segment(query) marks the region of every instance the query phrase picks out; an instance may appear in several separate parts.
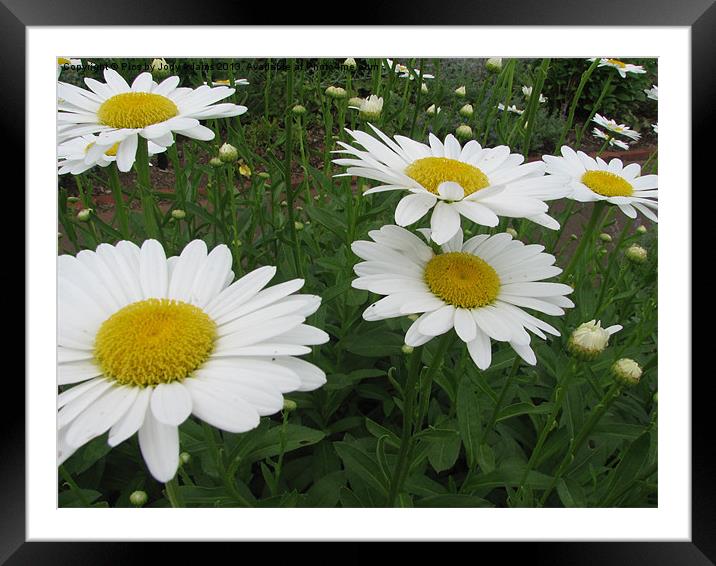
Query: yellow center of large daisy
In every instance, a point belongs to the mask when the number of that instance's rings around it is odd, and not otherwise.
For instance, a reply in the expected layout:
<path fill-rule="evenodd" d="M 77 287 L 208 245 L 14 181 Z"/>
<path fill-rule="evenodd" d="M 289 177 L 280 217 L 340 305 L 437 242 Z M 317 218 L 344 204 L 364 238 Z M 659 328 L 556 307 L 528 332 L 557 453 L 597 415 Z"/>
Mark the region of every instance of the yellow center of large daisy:
<path fill-rule="evenodd" d="M 493 267 L 483 260 L 471 254 L 462 252 L 451 252 L 436 256 L 427 263 L 424 274 L 425 280 L 432 293 L 447 303 L 462 308 L 474 308 L 486 305 L 494 301 L 499 293 L 500 285 L 499 277 Z"/>
<path fill-rule="evenodd" d="M 126 92 L 114 96 L 106 100 L 100 107 L 97 113 L 100 123 L 116 128 L 142 128 L 165 121 L 177 115 L 179 111 L 175 103 L 167 97 L 157 94 L 141 92 Z"/>
<path fill-rule="evenodd" d="M 119 146 L 119 142 L 117 142 L 107 150 L 105 151 L 105 155 L 110 156 L 116 156 Z M 86 154 L 89 150 L 95 143 L 96 142 L 90 142 L 85 148 L 84 153 Z"/>
<path fill-rule="evenodd" d="M 405 169 L 405 174 L 419 183 L 430 192 L 437 195 L 439 185 L 444 182 L 456 182 L 462 187 L 466 196 L 489 186 L 489 179 L 480 169 L 469 164 L 453 159 L 441 157 L 427 157 L 416 160 Z"/>
<path fill-rule="evenodd" d="M 608 59 L 607 61 L 613 65 L 618 66 L 616 67 L 625 68 L 627 64 L 622 61 L 615 59 Z"/>
<path fill-rule="evenodd" d="M 632 185 L 622 177 L 611 172 L 599 170 L 592 170 L 584 173 L 580 181 L 594 192 L 606 197 L 625 196 L 631 196 L 634 190 Z"/>
<path fill-rule="evenodd" d="M 151 386 L 183 379 L 207 360 L 213 349 L 216 335 L 216 323 L 200 309 L 184 302 L 167 299 L 148 299 L 130 304 L 115 313 L 102 324 L 96 336 L 94 353 L 96 361 L 105 375 L 124 385 Z"/>

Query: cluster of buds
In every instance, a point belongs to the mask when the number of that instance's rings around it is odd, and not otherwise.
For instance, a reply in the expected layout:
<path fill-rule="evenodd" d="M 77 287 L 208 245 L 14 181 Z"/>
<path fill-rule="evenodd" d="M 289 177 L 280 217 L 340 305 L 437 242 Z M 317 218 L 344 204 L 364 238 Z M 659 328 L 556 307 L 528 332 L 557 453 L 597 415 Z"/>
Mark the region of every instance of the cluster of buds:
<path fill-rule="evenodd" d="M 335 99 L 343 99 L 347 97 L 347 92 L 344 88 L 335 86 L 329 86 L 324 93 L 328 96 Z"/>

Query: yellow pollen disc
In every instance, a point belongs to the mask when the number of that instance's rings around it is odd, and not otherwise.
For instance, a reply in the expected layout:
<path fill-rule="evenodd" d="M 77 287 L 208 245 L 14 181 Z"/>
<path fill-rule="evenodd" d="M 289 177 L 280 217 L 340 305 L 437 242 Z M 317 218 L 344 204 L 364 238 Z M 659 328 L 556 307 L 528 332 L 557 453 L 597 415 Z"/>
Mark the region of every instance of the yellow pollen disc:
<path fill-rule="evenodd" d="M 214 83 L 221 85 L 230 85 L 230 83 L 229 79 L 218 79 L 220 80 L 215 80 Z"/>
<path fill-rule="evenodd" d="M 142 128 L 165 121 L 177 115 L 179 111 L 175 103 L 168 98 L 157 94 L 141 92 L 128 92 L 113 96 L 105 101 L 100 107 L 97 114 L 101 123 L 116 128 Z"/>
<path fill-rule="evenodd" d="M 631 196 L 634 190 L 632 185 L 622 177 L 611 172 L 599 170 L 592 170 L 584 173 L 580 181 L 594 192 L 606 197 L 625 196 Z"/>
<path fill-rule="evenodd" d="M 57 63 L 60 65 L 67 65 L 71 64 L 71 61 L 69 59 L 61 57 L 60 56 L 57 60 Z"/>
<path fill-rule="evenodd" d="M 462 308 L 474 308 L 484 306 L 494 301 L 499 293 L 500 285 L 499 277 L 493 267 L 483 260 L 471 254 L 462 252 L 451 252 L 436 256 L 427 263 L 424 276 L 427 284 L 432 293 L 447 303 Z"/>
<path fill-rule="evenodd" d="M 616 59 L 608 59 L 607 61 L 613 65 L 617 66 L 621 68 L 622 68 L 626 67 L 626 63 Z"/>
<path fill-rule="evenodd" d="M 96 361 L 105 375 L 121 384 L 145 387 L 182 380 L 207 360 L 213 349 L 216 336 L 216 326 L 213 320 L 200 309 L 184 302 L 167 299 L 149 299 L 130 304 L 115 313 L 102 324 L 96 336 L 94 353 Z"/>
<path fill-rule="evenodd" d="M 416 181 L 433 194 L 438 194 L 438 187 L 441 183 L 449 181 L 458 183 L 463 189 L 466 196 L 489 186 L 489 179 L 480 169 L 469 164 L 453 159 L 441 157 L 426 157 L 411 163 L 404 171 L 406 175 Z"/>

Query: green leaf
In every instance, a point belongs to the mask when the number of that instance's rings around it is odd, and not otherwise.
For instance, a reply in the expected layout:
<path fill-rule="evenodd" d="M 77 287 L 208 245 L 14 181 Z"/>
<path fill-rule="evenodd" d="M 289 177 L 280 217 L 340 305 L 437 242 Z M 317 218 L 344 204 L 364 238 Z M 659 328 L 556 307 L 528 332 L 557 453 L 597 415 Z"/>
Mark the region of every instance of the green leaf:
<path fill-rule="evenodd" d="M 90 505 L 94 502 L 101 496 L 101 493 L 97 491 L 89 489 L 79 489 L 81 490 L 68 489 L 68 490 L 60 492 L 58 496 L 58 505 L 60 508 L 73 507 L 85 507 L 89 505 L 94 507 L 98 505 Z"/>
<path fill-rule="evenodd" d="M 609 506 L 636 480 L 639 473 L 645 465 L 649 453 L 651 437 L 650 431 L 646 431 L 633 442 L 626 451 L 618 465 L 610 475 L 611 479 L 607 493 L 601 506 Z"/>
<path fill-rule="evenodd" d="M 429 496 L 415 501 L 415 507 L 430 508 L 459 508 L 494 507 L 494 504 L 482 498 L 473 495 L 455 494 L 445 494 L 441 495 Z"/>
<path fill-rule="evenodd" d="M 340 499 L 341 490 L 345 485 L 345 475 L 341 470 L 327 475 L 318 480 L 308 491 L 306 505 L 313 508 L 324 507 L 335 507 L 338 503 Z"/>
<path fill-rule="evenodd" d="M 334 446 L 346 469 L 353 473 L 360 478 L 369 486 L 383 496 L 387 496 L 387 487 L 386 480 L 377 463 L 370 455 L 357 448 L 355 444 L 344 441 L 334 442 Z"/>
<path fill-rule="evenodd" d="M 458 424 L 461 438 L 466 450 L 468 466 L 471 468 L 475 466 L 476 462 L 476 454 L 481 433 L 481 422 L 479 409 L 478 398 L 470 380 L 464 376 L 459 385 L 457 396 L 457 412 Z"/>
<path fill-rule="evenodd" d="M 325 437 L 324 432 L 299 425 L 291 424 L 287 424 L 285 430 L 284 453 L 317 443 Z M 251 452 L 248 457 L 252 461 L 259 460 L 278 455 L 281 450 L 281 430 L 284 425 L 278 425 L 266 431 L 258 441 Z"/>
<path fill-rule="evenodd" d="M 462 444 L 460 434 L 456 428 L 448 429 L 443 422 L 440 435 L 424 436 L 423 441 L 429 441 L 428 460 L 433 468 L 438 473 L 453 467 L 459 456 L 461 445 Z M 437 431 L 430 431 L 434 433 Z"/>
<path fill-rule="evenodd" d="M 341 345 L 350 352 L 365 357 L 382 357 L 399 354 L 404 341 L 403 336 L 387 330 L 372 329 L 366 330 L 365 334 L 354 333 L 349 335 L 341 341 Z"/>
<path fill-rule="evenodd" d="M 524 402 L 520 402 L 508 406 L 503 409 L 497 419 L 498 422 L 504 420 L 517 416 L 525 414 L 546 414 L 550 412 L 552 408 L 552 403 L 542 403 L 536 406 L 530 403 Z"/>

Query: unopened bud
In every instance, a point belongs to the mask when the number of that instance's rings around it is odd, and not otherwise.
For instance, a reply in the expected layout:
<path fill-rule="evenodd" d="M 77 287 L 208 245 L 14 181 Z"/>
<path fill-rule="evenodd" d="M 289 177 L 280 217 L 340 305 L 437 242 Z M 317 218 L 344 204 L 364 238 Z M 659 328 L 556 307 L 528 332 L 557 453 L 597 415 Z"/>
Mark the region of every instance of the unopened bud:
<path fill-rule="evenodd" d="M 603 242 L 607 243 L 612 242 L 612 238 L 609 234 L 605 233 L 601 233 L 600 235 L 599 233 L 599 239 Z"/>
<path fill-rule="evenodd" d="M 486 62 L 486 69 L 491 72 L 495 73 L 499 73 L 502 68 L 502 58 L 496 57 L 488 58 Z"/>
<path fill-rule="evenodd" d="M 284 398 L 283 403 L 283 410 L 287 412 L 291 412 L 297 409 L 297 404 L 295 401 L 288 399 Z"/>
<path fill-rule="evenodd" d="M 88 208 L 80 210 L 77 214 L 77 220 L 81 222 L 85 222 L 89 221 L 91 216 L 93 212 L 93 209 L 89 208 Z"/>
<path fill-rule="evenodd" d="M 132 505 L 136 507 L 140 507 L 146 504 L 148 497 L 145 491 L 138 490 L 131 493 L 129 497 L 129 500 Z"/>
<path fill-rule="evenodd" d="M 176 209 L 171 212 L 172 219 L 173 218 L 179 220 L 183 219 L 186 217 L 186 213 L 184 210 L 180 209 Z"/>
<path fill-rule="evenodd" d="M 510 234 L 513 238 L 517 238 L 518 237 L 518 233 L 517 232 L 514 228 L 510 227 L 506 229 L 506 232 Z"/>
<path fill-rule="evenodd" d="M 628 358 L 623 358 L 616 361 L 612 367 L 612 372 L 615 379 L 621 384 L 629 386 L 634 386 L 638 384 L 642 375 L 642 369 L 637 362 Z"/>
<path fill-rule="evenodd" d="M 191 455 L 187 452 L 181 452 L 179 456 L 180 462 L 183 466 L 184 465 L 188 464 L 191 460 Z"/>
<path fill-rule="evenodd" d="M 239 156 L 237 148 L 225 142 L 219 149 L 218 156 L 221 161 L 225 163 L 233 163 L 238 160 Z"/>
<path fill-rule="evenodd" d="M 303 105 L 298 104 L 294 106 L 293 105 L 292 111 L 294 115 L 302 115 L 306 114 L 307 110 L 306 109 Z"/>
<path fill-rule="evenodd" d="M 470 139 L 473 137 L 473 133 L 472 129 L 469 125 L 463 124 L 456 129 L 456 134 L 458 138 L 466 140 L 466 139 Z"/>
<path fill-rule="evenodd" d="M 225 164 L 224 163 L 223 161 L 217 157 L 210 158 L 209 165 L 216 168 L 221 167 Z"/>
<path fill-rule="evenodd" d="M 465 86 L 461 86 L 456 89 L 455 89 L 454 93 L 459 97 L 462 98 L 466 96 L 466 88 Z"/>
<path fill-rule="evenodd" d="M 466 104 L 460 108 L 459 113 L 461 116 L 466 117 L 468 118 L 473 116 L 474 110 L 472 105 L 470 104 Z"/>
<path fill-rule="evenodd" d="M 410 354 L 414 351 L 414 347 L 404 344 L 401 348 L 402 352 L 405 354 Z"/>
<path fill-rule="evenodd" d="M 324 93 L 330 97 L 336 99 L 341 99 L 346 98 L 347 92 L 344 88 L 335 86 L 329 86 Z"/>
<path fill-rule="evenodd" d="M 637 264 L 642 264 L 646 262 L 648 257 L 647 250 L 637 244 L 633 244 L 626 250 L 625 254 L 626 258 L 630 261 Z"/>

